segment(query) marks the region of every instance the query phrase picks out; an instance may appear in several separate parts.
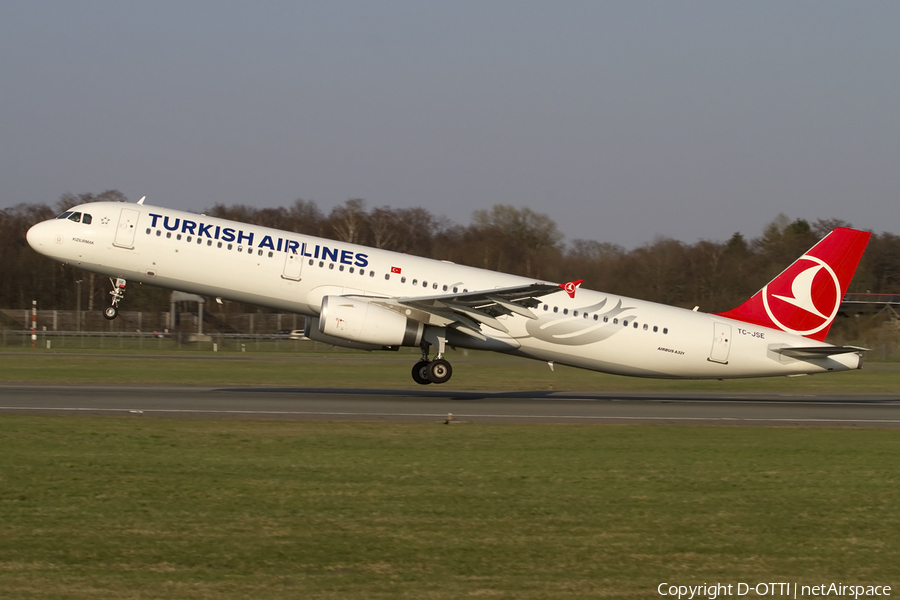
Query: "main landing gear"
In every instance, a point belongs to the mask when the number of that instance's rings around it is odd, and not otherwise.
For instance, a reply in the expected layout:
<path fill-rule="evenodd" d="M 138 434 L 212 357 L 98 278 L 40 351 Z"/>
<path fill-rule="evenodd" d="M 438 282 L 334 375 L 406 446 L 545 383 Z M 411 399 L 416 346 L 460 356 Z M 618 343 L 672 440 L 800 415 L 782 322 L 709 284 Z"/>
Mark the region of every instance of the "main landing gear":
<path fill-rule="evenodd" d="M 126 280 L 121 278 L 114 279 L 110 277 L 110 281 L 113 285 L 114 290 L 109 293 L 112 297 L 111 305 L 106 308 L 103 313 L 105 318 L 108 320 L 114 320 L 118 315 L 118 304 L 124 297 L 125 288 L 126 284 Z"/>
<path fill-rule="evenodd" d="M 433 360 L 429 360 L 428 355 L 429 343 L 423 340 L 420 346 L 422 353 L 422 358 L 412 367 L 412 377 L 415 382 L 422 385 L 432 384 L 430 383 L 441 384 L 447 382 L 452 375 L 452 368 L 449 362 L 443 358 L 443 353 L 447 342 L 443 336 L 437 336 L 438 352 Z"/>

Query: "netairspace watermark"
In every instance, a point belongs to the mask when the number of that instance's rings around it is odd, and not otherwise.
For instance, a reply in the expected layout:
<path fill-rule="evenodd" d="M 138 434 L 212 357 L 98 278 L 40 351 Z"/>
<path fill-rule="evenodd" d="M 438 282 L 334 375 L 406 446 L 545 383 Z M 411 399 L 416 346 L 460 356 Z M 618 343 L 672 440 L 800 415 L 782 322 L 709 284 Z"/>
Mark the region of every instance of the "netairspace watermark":
<path fill-rule="evenodd" d="M 758 597 L 771 597 L 804 598 L 835 596 L 857 599 L 861 597 L 891 596 L 891 587 L 883 585 L 866 585 L 835 583 L 824 583 L 817 585 L 804 585 L 792 582 L 744 583 L 721 584 L 681 585 L 666 582 L 658 584 L 657 591 L 660 596 L 670 596 L 679 600 L 690 600 L 696 598 L 705 598 L 711 600 L 722 597 L 744 597 L 752 594 Z"/>

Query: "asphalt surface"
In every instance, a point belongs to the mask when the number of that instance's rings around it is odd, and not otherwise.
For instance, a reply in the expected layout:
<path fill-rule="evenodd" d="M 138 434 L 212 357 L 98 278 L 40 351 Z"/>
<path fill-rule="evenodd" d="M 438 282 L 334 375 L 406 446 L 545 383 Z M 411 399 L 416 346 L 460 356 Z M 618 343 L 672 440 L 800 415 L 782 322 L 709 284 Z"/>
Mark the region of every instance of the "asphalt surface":
<path fill-rule="evenodd" d="M 502 392 L 455 391 L 434 386 L 417 390 L 329 389 L 313 388 L 98 386 L 0 385 L 0 413 L 125 415 L 141 417 L 263 418 L 374 421 L 402 421 L 468 423 L 625 423 L 749 425 L 772 426 L 900 427 L 900 394 L 849 395 L 845 394 L 769 395 L 739 393 L 611 393 L 539 391 Z"/>

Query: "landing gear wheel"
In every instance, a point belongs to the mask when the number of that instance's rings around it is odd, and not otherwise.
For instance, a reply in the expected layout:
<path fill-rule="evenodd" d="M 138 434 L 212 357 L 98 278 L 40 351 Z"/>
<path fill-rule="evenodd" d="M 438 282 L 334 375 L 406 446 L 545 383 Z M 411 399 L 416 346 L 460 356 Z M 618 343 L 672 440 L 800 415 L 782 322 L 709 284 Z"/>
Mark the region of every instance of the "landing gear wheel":
<path fill-rule="evenodd" d="M 114 306 L 108 306 L 104 311 L 104 317 L 108 320 L 112 320 L 116 318 L 118 314 L 118 309 Z"/>
<path fill-rule="evenodd" d="M 428 363 L 427 370 L 430 381 L 436 384 L 442 384 L 449 380 L 452 375 L 452 367 L 448 361 L 441 359 L 436 359 Z"/>
<path fill-rule="evenodd" d="M 421 385 L 426 385 L 432 383 L 432 382 L 429 378 L 428 370 L 429 364 L 427 361 L 419 361 L 412 367 L 412 377 L 415 382 Z"/>

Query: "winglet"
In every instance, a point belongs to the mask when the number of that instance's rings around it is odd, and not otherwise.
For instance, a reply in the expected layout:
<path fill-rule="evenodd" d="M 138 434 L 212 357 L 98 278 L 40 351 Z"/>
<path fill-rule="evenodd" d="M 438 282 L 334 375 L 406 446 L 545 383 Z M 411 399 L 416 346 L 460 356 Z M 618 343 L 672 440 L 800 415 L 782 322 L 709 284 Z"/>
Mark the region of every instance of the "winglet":
<path fill-rule="evenodd" d="M 575 296 L 576 289 L 583 283 L 584 279 L 581 279 L 573 281 L 558 285 L 571 297 L 569 298 L 574 298 Z"/>

